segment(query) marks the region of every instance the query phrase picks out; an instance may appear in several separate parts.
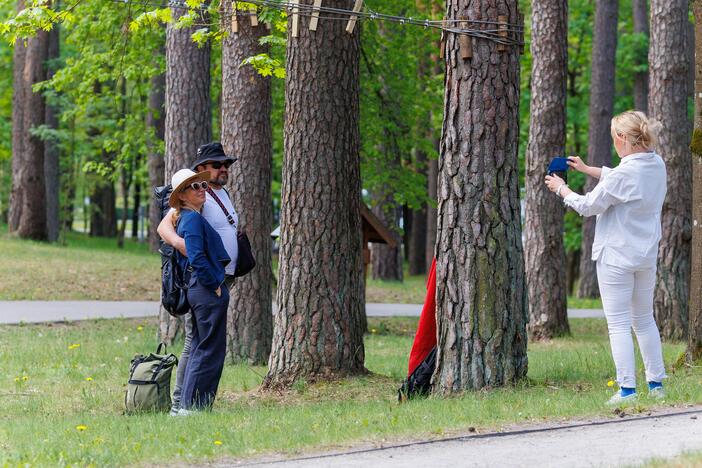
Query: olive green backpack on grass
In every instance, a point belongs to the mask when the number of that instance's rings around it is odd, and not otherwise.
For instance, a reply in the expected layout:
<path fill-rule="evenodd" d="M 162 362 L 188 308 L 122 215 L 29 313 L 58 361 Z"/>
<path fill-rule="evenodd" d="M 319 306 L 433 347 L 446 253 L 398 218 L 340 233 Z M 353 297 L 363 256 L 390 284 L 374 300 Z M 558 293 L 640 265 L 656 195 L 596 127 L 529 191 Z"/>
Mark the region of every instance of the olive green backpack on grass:
<path fill-rule="evenodd" d="M 131 363 L 127 388 L 125 395 L 125 414 L 133 414 L 145 412 L 164 412 L 169 411 L 171 406 L 170 385 L 172 371 L 179 361 L 174 354 L 166 354 L 166 347 L 165 343 L 160 343 L 155 353 L 151 353 L 147 355 L 136 355 Z M 160 354 L 162 347 L 164 354 Z"/>

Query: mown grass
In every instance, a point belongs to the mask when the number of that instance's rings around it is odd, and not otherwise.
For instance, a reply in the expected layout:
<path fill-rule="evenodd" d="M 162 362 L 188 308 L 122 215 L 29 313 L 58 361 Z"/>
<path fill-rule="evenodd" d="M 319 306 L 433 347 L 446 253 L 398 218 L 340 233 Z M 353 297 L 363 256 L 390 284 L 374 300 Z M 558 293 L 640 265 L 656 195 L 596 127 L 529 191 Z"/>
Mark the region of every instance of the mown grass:
<path fill-rule="evenodd" d="M 131 356 L 149 351 L 155 346 L 156 321 L 104 320 L 65 324 L 0 327 L 0 465 L 64 466 L 71 465 L 109 466 L 183 463 L 199 463 L 214 460 L 232 460 L 272 453 L 292 454 L 315 449 L 416 438 L 440 437 L 474 427 L 479 433 L 514 424 L 612 414 L 603 404 L 613 390 L 606 385 L 614 374 L 604 324 L 601 320 L 572 320 L 573 337 L 530 345 L 529 379 L 515 387 L 468 393 L 457 397 L 420 399 L 399 405 L 395 391 L 404 377 L 416 319 L 370 319 L 366 343 L 366 366 L 373 374 L 332 383 L 310 385 L 302 382 L 286 393 L 259 393 L 257 389 L 266 368 L 227 364 L 214 412 L 187 418 L 171 418 L 165 415 L 122 416 L 124 386 Z M 662 403 L 643 398 L 631 412 L 645 411 L 654 406 L 702 402 L 702 374 L 699 369 L 684 369 L 672 373 L 667 385 L 670 396 Z M 668 369 L 684 348 L 678 344 L 666 344 L 664 348 Z"/>
<path fill-rule="evenodd" d="M 148 251 L 148 245 L 126 239 L 124 249 L 117 248 L 115 239 L 91 237 L 76 233 L 66 233 L 63 243 L 49 244 L 12 238 L 5 234 L 5 229 L 0 229 L 0 250 L 2 257 L 0 264 L 0 300 L 122 300 L 143 301 L 159 299 L 160 279 L 160 259 Z"/>

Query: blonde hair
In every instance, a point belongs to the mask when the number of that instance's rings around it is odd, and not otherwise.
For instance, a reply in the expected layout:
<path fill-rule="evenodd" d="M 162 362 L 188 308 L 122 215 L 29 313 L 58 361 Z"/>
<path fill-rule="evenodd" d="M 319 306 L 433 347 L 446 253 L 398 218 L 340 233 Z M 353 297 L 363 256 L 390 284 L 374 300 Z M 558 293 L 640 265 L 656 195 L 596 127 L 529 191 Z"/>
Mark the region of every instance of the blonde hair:
<path fill-rule="evenodd" d="M 662 127 L 661 123 L 654 119 L 649 119 L 643 112 L 637 111 L 627 111 L 614 117 L 611 122 L 612 135 L 616 134 L 622 138 L 633 147 L 642 146 L 648 149 L 652 149 L 657 145 L 658 139 L 658 135 Z"/>

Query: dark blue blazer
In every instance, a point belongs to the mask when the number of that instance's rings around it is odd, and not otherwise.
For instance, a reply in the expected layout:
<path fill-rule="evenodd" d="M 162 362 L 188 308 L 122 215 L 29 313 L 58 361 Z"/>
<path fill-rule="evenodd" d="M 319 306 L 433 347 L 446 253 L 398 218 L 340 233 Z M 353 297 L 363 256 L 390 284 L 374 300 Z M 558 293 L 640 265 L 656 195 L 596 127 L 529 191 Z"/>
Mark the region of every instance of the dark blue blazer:
<path fill-rule="evenodd" d="M 187 209 L 182 209 L 176 231 L 184 239 L 188 256 L 184 257 L 178 252 L 178 262 L 184 272 L 191 265 L 194 274 L 202 286 L 214 292 L 225 280 L 225 266 L 231 261 L 225 249 L 220 236 L 203 217 L 200 213 Z"/>

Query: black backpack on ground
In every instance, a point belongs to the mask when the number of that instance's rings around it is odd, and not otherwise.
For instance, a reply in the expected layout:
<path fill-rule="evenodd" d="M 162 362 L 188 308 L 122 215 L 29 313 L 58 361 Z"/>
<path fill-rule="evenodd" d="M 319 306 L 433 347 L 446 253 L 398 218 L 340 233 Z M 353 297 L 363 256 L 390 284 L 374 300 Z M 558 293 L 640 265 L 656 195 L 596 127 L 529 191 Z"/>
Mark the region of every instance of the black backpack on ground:
<path fill-rule="evenodd" d="M 162 279 L 161 301 L 164 308 L 173 316 L 181 316 L 189 312 L 190 308 L 187 298 L 187 288 L 189 280 L 189 272 L 183 271 L 177 261 L 177 252 L 175 248 L 160 240 L 160 245 L 159 252 L 161 255 L 162 267 L 161 265 Z M 172 189 L 171 184 L 154 188 L 154 197 L 160 212 L 160 219 L 163 219 L 170 209 L 168 202 Z"/>
<path fill-rule="evenodd" d="M 403 383 L 398 390 L 398 400 L 401 402 L 416 396 L 425 396 L 429 394 L 431 389 L 431 378 L 434 372 L 436 365 L 436 358 L 437 348 L 435 346 L 421 363 Z"/>

